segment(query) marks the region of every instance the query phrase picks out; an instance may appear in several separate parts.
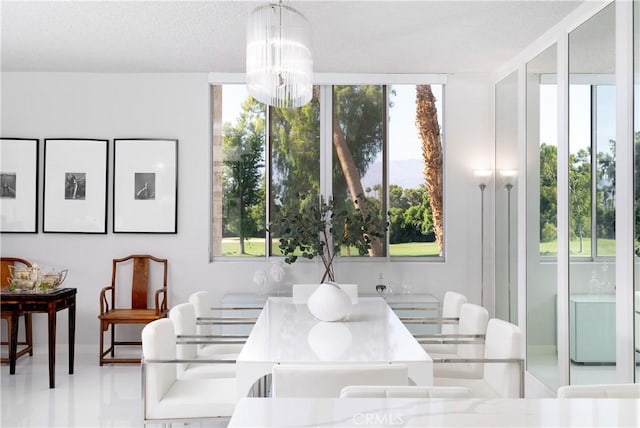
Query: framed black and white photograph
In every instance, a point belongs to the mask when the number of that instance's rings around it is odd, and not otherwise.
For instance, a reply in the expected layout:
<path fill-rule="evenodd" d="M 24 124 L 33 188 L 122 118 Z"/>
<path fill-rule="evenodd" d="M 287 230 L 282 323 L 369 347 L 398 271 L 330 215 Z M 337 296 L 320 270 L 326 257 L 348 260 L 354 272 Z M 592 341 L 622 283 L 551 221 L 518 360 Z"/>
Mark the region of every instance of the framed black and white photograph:
<path fill-rule="evenodd" d="M 113 228 L 114 233 L 177 233 L 178 140 L 160 139 L 115 139 L 114 144 L 114 183 Z"/>
<path fill-rule="evenodd" d="M 1 138 L 0 143 L 0 233 L 36 233 L 38 221 L 38 175 L 39 139 L 9 138 Z"/>
<path fill-rule="evenodd" d="M 71 139 L 45 139 L 44 146 L 44 210 L 43 231 L 54 233 L 91 233 L 102 234 L 106 233 L 107 217 L 108 150 L 108 140 L 69 138 Z"/>

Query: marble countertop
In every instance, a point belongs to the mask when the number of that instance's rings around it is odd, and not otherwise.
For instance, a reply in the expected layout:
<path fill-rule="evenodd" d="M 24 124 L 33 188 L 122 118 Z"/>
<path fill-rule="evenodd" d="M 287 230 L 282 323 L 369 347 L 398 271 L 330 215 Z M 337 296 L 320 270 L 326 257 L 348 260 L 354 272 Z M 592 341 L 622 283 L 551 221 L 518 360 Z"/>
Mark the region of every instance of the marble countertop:
<path fill-rule="evenodd" d="M 316 427 L 471 427 L 567 427 L 571 426 L 610 427 L 640 427 L 640 400 L 630 399 L 438 399 L 382 398 L 310 399 L 298 398 L 243 398 L 238 403 L 228 428 L 260 427 L 265 428 Z"/>

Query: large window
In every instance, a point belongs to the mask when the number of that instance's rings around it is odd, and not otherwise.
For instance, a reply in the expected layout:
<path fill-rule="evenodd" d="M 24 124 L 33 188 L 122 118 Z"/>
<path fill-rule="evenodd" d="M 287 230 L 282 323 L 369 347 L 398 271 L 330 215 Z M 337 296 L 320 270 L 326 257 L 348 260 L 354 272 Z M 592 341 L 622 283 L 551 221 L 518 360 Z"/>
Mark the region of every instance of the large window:
<path fill-rule="evenodd" d="M 320 197 L 332 197 L 337 208 L 352 209 L 352 199 L 364 197 L 371 215 L 389 221 L 388 238 L 373 247 L 368 256 L 414 257 L 419 256 L 440 260 L 444 241 L 442 237 L 443 147 L 441 134 L 443 85 L 361 85 L 315 86 L 312 102 L 298 109 L 282 109 L 264 106 L 248 96 L 244 85 L 240 84 L 212 85 L 213 165 L 212 188 L 212 257 L 279 256 L 278 237 L 270 233 L 268 223 L 283 213 L 296 213 L 309 204 L 316 204 Z M 341 256 L 358 256 L 358 252 L 343 247 Z"/>

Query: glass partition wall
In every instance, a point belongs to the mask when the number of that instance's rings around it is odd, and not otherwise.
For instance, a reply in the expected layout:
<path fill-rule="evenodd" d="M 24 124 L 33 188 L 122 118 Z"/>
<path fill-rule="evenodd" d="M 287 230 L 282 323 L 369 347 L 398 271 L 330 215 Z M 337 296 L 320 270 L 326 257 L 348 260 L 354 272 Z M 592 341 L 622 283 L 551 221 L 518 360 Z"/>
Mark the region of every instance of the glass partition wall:
<path fill-rule="evenodd" d="M 569 34 L 569 257 L 569 342 L 570 370 L 570 384 L 614 383 L 616 379 L 615 244 L 615 200 L 616 194 L 615 171 L 616 96 L 615 89 L 615 3 L 613 2 Z"/>
<path fill-rule="evenodd" d="M 540 383 L 529 383 L 530 394 L 545 396 L 564 384 L 595 384 L 629 382 L 633 371 L 635 382 L 640 383 L 640 0 L 593 5 L 593 15 L 577 27 L 570 23 L 564 37 L 560 37 L 518 69 L 525 94 L 521 104 L 525 110 L 524 148 L 525 152 L 525 206 L 521 221 L 525 221 L 526 265 L 524 283 L 526 291 L 526 332 L 527 372 Z M 496 252 L 496 293 L 500 291 L 501 252 Z M 500 110 L 499 88 L 505 80 L 496 83 L 496 116 L 506 113 Z M 502 151 L 499 138 L 502 132 L 496 119 L 496 152 Z M 633 62 L 627 52 L 626 37 L 633 42 Z M 500 245 L 499 231 L 501 220 L 496 221 L 496 248 Z M 630 244 L 632 236 L 635 262 L 631 267 Z M 633 89 L 629 85 L 630 71 L 633 70 Z M 501 206 L 496 204 L 496 219 L 500 214 Z M 633 193 L 628 191 L 633 173 Z M 635 360 L 630 359 L 629 351 L 634 352 Z M 496 185 L 496 200 L 501 187 Z M 629 18 L 633 12 L 633 30 Z M 496 156 L 496 170 L 501 170 Z M 633 318 L 625 312 L 633 310 Z M 628 340 L 633 336 L 634 347 Z M 633 223 L 633 236 L 629 226 Z"/>
<path fill-rule="evenodd" d="M 639 263 L 640 253 L 640 1 L 636 0 L 634 3 L 633 19 L 634 23 L 634 45 L 633 49 L 634 55 L 634 91 L 633 106 L 634 128 L 634 183 L 635 235 L 634 233 L 635 264 L 634 275 L 635 279 L 634 296 L 635 360 L 636 364 L 635 377 L 635 382 L 640 384 L 640 267 Z"/>
<path fill-rule="evenodd" d="M 495 317 L 517 324 L 517 217 L 518 114 L 518 76 L 517 71 L 512 73 L 497 83 L 495 97 L 495 110 L 496 114 L 495 129 L 496 164 L 495 200 Z"/>
<path fill-rule="evenodd" d="M 557 45 L 554 44 L 526 64 L 526 148 L 527 170 L 526 180 L 527 266 L 527 324 L 527 370 L 550 389 L 555 390 L 560 386 L 558 370 L 557 337 L 557 181 L 558 94 L 557 79 Z"/>

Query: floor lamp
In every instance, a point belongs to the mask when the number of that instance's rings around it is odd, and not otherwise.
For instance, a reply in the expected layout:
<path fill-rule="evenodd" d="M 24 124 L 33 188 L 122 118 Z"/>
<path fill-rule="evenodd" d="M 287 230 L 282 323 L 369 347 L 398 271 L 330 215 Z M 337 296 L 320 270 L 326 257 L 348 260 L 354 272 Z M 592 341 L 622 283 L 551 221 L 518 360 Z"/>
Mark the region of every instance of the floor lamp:
<path fill-rule="evenodd" d="M 500 174 L 504 181 L 507 192 L 507 278 L 508 320 L 511 323 L 511 306 L 512 302 L 511 295 L 511 286 L 512 288 L 511 279 L 511 194 L 517 174 L 517 170 L 501 170 Z"/>
<path fill-rule="evenodd" d="M 481 194 L 480 217 L 480 256 L 481 254 L 480 271 L 481 284 L 480 293 L 480 300 L 481 306 L 484 306 L 484 210 L 484 193 L 488 182 L 492 174 L 492 170 L 488 169 L 477 169 L 473 170 L 473 174 L 477 181 Z"/>

